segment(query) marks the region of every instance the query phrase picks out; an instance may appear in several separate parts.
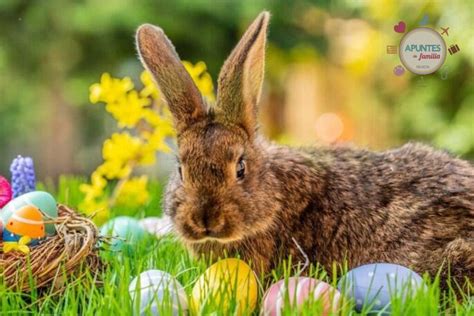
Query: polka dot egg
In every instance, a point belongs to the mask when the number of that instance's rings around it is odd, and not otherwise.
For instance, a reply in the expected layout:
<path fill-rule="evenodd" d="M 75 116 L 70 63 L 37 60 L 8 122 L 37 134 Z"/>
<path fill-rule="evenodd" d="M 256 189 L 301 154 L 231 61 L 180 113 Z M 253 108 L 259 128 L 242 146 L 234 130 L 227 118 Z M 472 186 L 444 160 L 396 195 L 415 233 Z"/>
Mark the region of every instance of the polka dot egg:
<path fill-rule="evenodd" d="M 338 290 L 326 283 L 309 277 L 291 277 L 286 280 L 281 280 L 271 286 L 267 291 L 263 300 L 261 315 L 270 316 L 278 316 L 283 314 L 285 302 L 289 302 L 292 308 L 301 306 L 307 302 L 316 302 L 314 306 L 320 306 L 319 315 L 329 315 L 337 312 L 341 303 L 341 296 Z"/>
<path fill-rule="evenodd" d="M 22 195 L 12 200 L 7 204 L 3 208 L 0 213 L 0 219 L 3 223 L 4 228 L 12 215 L 18 210 L 24 207 L 29 206 L 33 206 L 40 210 L 43 215 L 44 213 L 43 220 L 49 222 L 53 219 L 57 218 L 58 214 L 56 202 L 52 195 L 46 192 L 38 191 L 34 191 Z M 55 227 L 53 223 L 45 223 L 45 230 L 47 235 L 55 235 Z"/>
<path fill-rule="evenodd" d="M 185 291 L 181 284 L 172 276 L 164 271 L 156 270 L 148 270 L 133 279 L 129 286 L 129 292 L 133 301 L 134 311 L 134 315 L 185 315 L 188 308 L 188 303 Z"/>
<path fill-rule="evenodd" d="M 5 232 L 9 232 L 19 236 L 28 236 L 32 238 L 41 238 L 45 236 L 45 227 L 42 215 L 39 209 L 33 206 L 29 205 L 14 212 L 6 224 L 5 228 Z"/>
<path fill-rule="evenodd" d="M 415 292 L 422 283 L 422 279 L 418 274 L 407 268 L 396 264 L 380 263 L 370 264 L 361 266 L 349 271 L 339 282 L 338 287 L 340 291 L 348 297 L 354 299 L 356 310 L 361 313 L 362 310 L 374 313 L 383 312 L 390 312 L 390 306 L 391 296 L 396 295 L 400 295 L 400 293 Z"/>

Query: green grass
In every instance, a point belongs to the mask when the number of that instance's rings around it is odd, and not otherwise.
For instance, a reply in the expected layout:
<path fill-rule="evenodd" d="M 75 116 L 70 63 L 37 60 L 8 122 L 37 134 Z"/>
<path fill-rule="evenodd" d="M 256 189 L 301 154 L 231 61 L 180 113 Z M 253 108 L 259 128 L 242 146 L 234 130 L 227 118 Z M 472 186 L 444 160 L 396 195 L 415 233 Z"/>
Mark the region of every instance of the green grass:
<path fill-rule="evenodd" d="M 139 310 L 137 304 L 133 304 L 128 291 L 128 285 L 133 277 L 148 269 L 159 269 L 174 275 L 185 288 L 189 295 L 197 279 L 209 265 L 207 261 L 193 259 L 176 239 L 168 237 L 160 239 L 152 238 L 151 243 L 138 245 L 136 250 L 130 257 L 105 252 L 104 256 L 107 266 L 100 278 L 104 286 L 95 286 L 93 275 L 87 274 L 75 279 L 69 278 L 61 295 L 54 295 L 54 289 L 38 290 L 28 293 L 20 293 L 7 290 L 0 284 L 0 315 L 50 315 L 130 315 Z M 459 315 L 474 315 L 474 299 L 470 299 L 468 293 L 465 294 L 465 300 L 459 301 L 455 299 L 453 291 L 441 292 L 438 287 L 438 281 L 426 278 L 426 287 L 403 301 L 398 297 L 392 299 L 393 315 L 436 315 L 440 314 Z M 71 178 L 62 178 L 57 189 L 49 183 L 44 186 L 48 191 L 55 193 L 59 201 L 74 207 L 79 203 L 82 196 L 78 190 L 79 180 Z M 160 200 L 162 189 L 158 183 L 152 183 L 152 200 L 148 206 L 138 209 L 114 210 L 114 215 L 125 214 L 139 217 L 160 215 Z M 318 315 L 320 308 L 320 302 L 308 302 L 299 311 L 290 307 L 285 308 L 282 315 Z M 285 262 L 268 277 L 270 282 L 291 276 L 299 272 L 291 262 Z M 336 286 L 338 277 L 329 278 L 326 273 L 313 264 L 308 269 L 310 276 L 326 281 Z M 233 315 L 233 312 L 214 305 L 211 301 L 205 310 L 215 312 L 211 315 Z M 261 278 L 260 283 L 258 306 L 252 315 L 259 315 L 260 301 L 267 285 Z M 341 315 L 357 315 L 352 309 L 352 304 L 349 300 L 342 306 Z M 161 315 L 171 315 L 168 304 L 163 304 Z M 230 310 L 236 306 L 234 299 L 230 299 Z"/>

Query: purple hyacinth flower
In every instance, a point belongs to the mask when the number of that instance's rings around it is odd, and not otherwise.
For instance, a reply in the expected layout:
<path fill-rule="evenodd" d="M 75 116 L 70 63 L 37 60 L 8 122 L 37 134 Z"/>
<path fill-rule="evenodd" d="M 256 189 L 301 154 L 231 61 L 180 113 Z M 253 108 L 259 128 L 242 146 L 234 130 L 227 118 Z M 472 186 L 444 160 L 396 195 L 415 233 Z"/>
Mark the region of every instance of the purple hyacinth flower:
<path fill-rule="evenodd" d="M 14 159 L 10 167 L 10 169 L 12 176 L 12 181 L 13 196 L 17 197 L 21 195 L 35 190 L 36 184 L 34 166 L 32 158 L 28 157 L 23 157 L 19 155 L 18 157 Z"/>

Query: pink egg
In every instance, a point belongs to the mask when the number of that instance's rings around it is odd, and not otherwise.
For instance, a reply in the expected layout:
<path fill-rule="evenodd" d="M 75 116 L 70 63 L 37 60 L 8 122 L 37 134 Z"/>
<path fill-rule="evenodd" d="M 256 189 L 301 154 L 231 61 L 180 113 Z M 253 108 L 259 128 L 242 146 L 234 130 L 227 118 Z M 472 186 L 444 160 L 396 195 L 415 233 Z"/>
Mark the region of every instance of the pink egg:
<path fill-rule="evenodd" d="M 0 208 L 1 208 L 7 204 L 12 198 L 12 189 L 9 182 L 4 177 L 0 176 Z"/>
<path fill-rule="evenodd" d="M 271 286 L 266 292 L 263 301 L 261 315 L 270 316 L 281 316 L 285 301 L 288 297 L 292 307 L 301 306 L 306 301 L 310 299 L 320 301 L 322 309 L 323 309 L 321 315 L 328 315 L 332 313 L 336 313 L 341 303 L 341 296 L 338 290 L 326 283 L 312 278 L 304 277 L 291 277 L 287 280 L 281 280 Z"/>

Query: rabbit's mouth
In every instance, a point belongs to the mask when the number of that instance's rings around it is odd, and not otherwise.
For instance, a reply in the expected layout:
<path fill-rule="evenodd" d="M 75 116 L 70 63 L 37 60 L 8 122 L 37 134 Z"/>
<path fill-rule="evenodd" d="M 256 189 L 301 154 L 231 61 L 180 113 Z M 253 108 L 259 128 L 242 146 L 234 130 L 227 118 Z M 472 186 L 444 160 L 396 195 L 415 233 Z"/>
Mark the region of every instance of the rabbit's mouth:
<path fill-rule="evenodd" d="M 235 233 L 233 229 L 227 225 L 219 229 L 214 229 L 204 228 L 195 224 L 192 222 L 188 223 L 185 223 L 178 225 L 177 230 L 183 239 L 188 243 L 192 244 L 213 243 L 219 243 L 224 244 L 234 242 L 240 240 L 242 237 Z"/>
<path fill-rule="evenodd" d="M 217 238 L 208 236 L 197 240 L 186 239 L 188 243 L 193 244 L 198 244 L 215 243 L 226 244 L 239 241 L 242 238 L 238 237 L 237 237 Z"/>
<path fill-rule="evenodd" d="M 180 235 L 185 239 L 185 241 L 191 244 L 215 243 L 219 243 L 224 244 L 235 242 L 241 239 L 241 237 L 233 234 L 229 235 L 206 233 L 193 233 L 188 231 L 185 233 Z"/>

